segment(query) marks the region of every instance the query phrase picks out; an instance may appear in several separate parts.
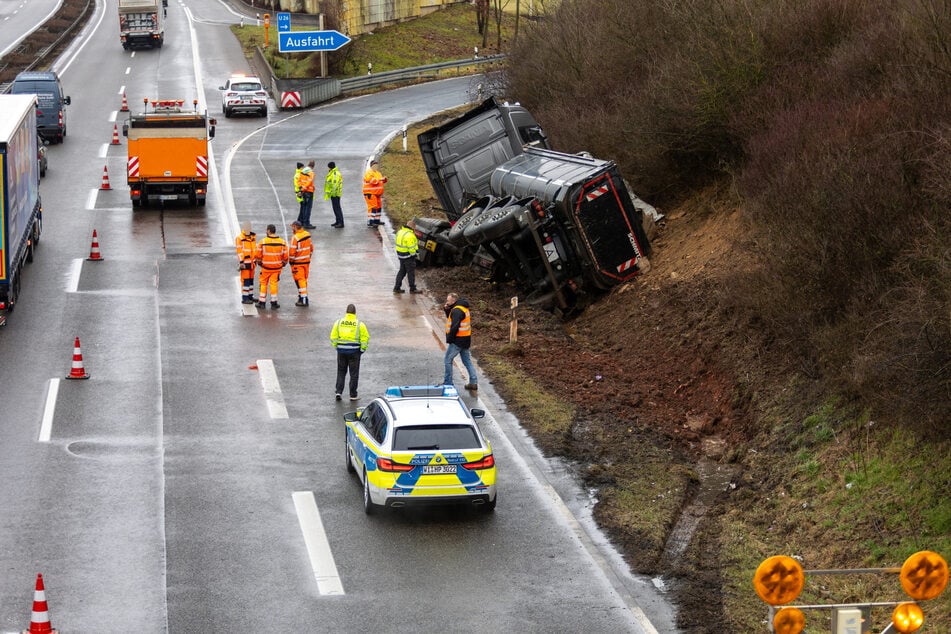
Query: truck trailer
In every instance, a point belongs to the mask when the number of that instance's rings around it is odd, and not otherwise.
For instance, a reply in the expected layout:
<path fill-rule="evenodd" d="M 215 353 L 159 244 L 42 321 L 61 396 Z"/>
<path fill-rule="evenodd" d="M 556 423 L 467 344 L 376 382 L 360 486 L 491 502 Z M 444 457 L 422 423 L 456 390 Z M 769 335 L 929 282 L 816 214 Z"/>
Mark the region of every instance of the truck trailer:
<path fill-rule="evenodd" d="M 146 207 L 154 202 L 181 201 L 193 206 L 205 206 L 208 181 L 208 142 L 214 137 L 216 120 L 208 118 L 207 113 L 197 111 L 197 101 L 193 102 L 193 108 L 186 108 L 183 100 L 145 100 L 143 113 L 131 115 L 123 125 L 123 134 L 128 140 L 127 180 L 133 207 Z"/>
<path fill-rule="evenodd" d="M 42 208 L 39 190 L 38 142 L 35 95 L 0 95 L 0 180 L 0 326 L 6 322 L 6 314 L 13 310 L 19 296 L 21 285 L 21 274 L 25 264 L 33 261 L 42 228 Z"/>
<path fill-rule="evenodd" d="M 134 46 L 155 47 L 162 47 L 164 42 L 165 24 L 165 9 L 160 0 L 118 0 L 118 12 L 120 41 L 124 49 L 128 50 Z"/>

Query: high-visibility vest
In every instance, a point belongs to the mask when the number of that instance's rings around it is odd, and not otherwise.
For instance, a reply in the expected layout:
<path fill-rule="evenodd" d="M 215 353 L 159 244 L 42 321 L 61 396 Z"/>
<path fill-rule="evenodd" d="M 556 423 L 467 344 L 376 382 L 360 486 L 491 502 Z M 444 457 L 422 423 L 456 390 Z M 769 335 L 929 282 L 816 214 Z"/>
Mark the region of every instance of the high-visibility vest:
<path fill-rule="evenodd" d="M 236 252 L 240 262 L 245 262 L 253 259 L 255 254 L 256 246 L 256 234 L 253 232 L 242 232 L 236 237 L 235 242 Z"/>
<path fill-rule="evenodd" d="M 313 247 L 310 234 L 306 230 L 300 229 L 294 233 L 290 240 L 289 251 L 289 262 L 292 264 L 310 264 Z"/>
<path fill-rule="evenodd" d="M 398 257 L 405 258 L 415 255 L 418 250 L 418 240 L 414 230 L 408 227 L 402 227 L 397 233 L 395 240 L 395 247 Z"/>
<path fill-rule="evenodd" d="M 387 179 L 378 171 L 372 168 L 367 170 L 364 176 L 363 194 L 382 195 L 384 192 L 384 184 Z"/>
<path fill-rule="evenodd" d="M 300 191 L 303 192 L 314 192 L 314 176 L 313 171 L 309 168 L 304 168 L 299 177 Z"/>
<path fill-rule="evenodd" d="M 262 268 L 271 270 L 280 269 L 287 263 L 288 255 L 286 242 L 281 238 L 277 236 L 265 236 L 257 247 L 255 259 L 260 261 Z"/>
<path fill-rule="evenodd" d="M 452 324 L 452 311 L 457 309 L 463 311 L 464 315 L 463 319 L 460 321 L 456 336 L 457 337 L 471 337 L 471 325 L 470 310 L 467 308 L 460 305 L 455 305 L 447 317 L 446 324 L 446 334 L 448 335 L 450 332 Z"/>
<path fill-rule="evenodd" d="M 325 185 L 324 189 L 325 199 L 328 199 L 332 197 L 342 197 L 343 178 L 339 170 L 337 167 L 331 169 L 325 179 Z"/>
<path fill-rule="evenodd" d="M 347 313 L 344 318 L 340 319 L 335 322 L 330 335 L 331 342 L 339 353 L 349 354 L 354 352 L 366 350 L 369 342 L 369 334 L 365 325 L 357 319 L 353 313 Z"/>
<path fill-rule="evenodd" d="M 303 168 L 296 168 L 293 180 L 295 194 L 300 192 L 300 178 Z"/>

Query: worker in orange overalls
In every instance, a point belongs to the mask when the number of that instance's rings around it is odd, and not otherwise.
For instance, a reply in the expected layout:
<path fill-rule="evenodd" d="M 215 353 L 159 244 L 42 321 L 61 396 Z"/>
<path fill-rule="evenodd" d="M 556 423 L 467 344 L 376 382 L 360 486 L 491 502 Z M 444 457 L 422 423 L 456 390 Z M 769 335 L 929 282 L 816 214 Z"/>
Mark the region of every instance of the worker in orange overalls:
<path fill-rule="evenodd" d="M 311 235 L 302 226 L 300 221 L 291 222 L 292 235 L 289 245 L 289 262 L 294 281 L 298 289 L 298 299 L 295 305 L 301 307 L 309 307 L 308 288 L 307 290 L 310 263 L 313 250 Z"/>
<path fill-rule="evenodd" d="M 255 261 L 261 268 L 259 280 L 260 286 L 259 300 L 257 304 L 257 308 L 265 308 L 269 291 L 271 309 L 278 309 L 278 284 L 280 275 L 283 268 L 288 262 L 289 257 L 287 244 L 284 239 L 276 235 L 276 229 L 273 224 L 269 224 L 266 229 L 268 234 L 258 243 L 255 253 Z"/>
<path fill-rule="evenodd" d="M 255 272 L 254 258 L 256 247 L 256 234 L 251 230 L 251 222 L 244 222 L 241 226 L 242 232 L 235 238 L 235 246 L 238 259 L 242 290 L 242 304 L 254 304 L 253 287 Z"/>
<path fill-rule="evenodd" d="M 383 224 L 382 217 L 382 196 L 384 192 L 384 184 L 389 180 L 378 171 L 378 160 L 371 160 L 369 169 L 365 173 L 364 177 L 363 192 L 367 205 L 368 227 L 378 226 Z"/>

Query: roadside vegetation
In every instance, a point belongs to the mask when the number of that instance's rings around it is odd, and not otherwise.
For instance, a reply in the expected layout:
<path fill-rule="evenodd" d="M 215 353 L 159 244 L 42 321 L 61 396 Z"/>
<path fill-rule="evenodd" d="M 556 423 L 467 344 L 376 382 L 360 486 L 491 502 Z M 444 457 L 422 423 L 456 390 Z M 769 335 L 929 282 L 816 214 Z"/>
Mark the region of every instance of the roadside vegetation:
<path fill-rule="evenodd" d="M 766 632 L 766 610 L 749 583 L 756 566 L 771 554 L 795 555 L 807 569 L 895 567 L 918 550 L 934 550 L 951 560 L 951 245 L 951 8 L 946 0 L 869 3 L 863 0 L 697 0 L 684 4 L 632 0 L 564 0 L 536 21 L 522 21 L 517 43 L 503 37 L 503 52 L 511 54 L 504 80 L 490 84 L 496 94 L 520 101 L 539 119 L 556 149 L 616 160 L 637 194 L 667 214 L 667 227 L 658 230 L 652 272 L 567 324 L 556 354 L 486 342 L 475 353 L 511 406 L 545 451 L 579 460 L 587 483 L 598 488 L 597 516 L 637 573 L 655 574 L 670 564 L 686 632 Z M 455 47 L 457 28 L 478 38 L 473 8 L 467 4 L 363 37 L 348 55 L 358 75 L 372 59 L 375 70 L 466 57 L 475 43 Z M 546 358 L 562 362 L 575 338 L 604 365 L 643 359 L 647 369 L 623 389 L 587 393 L 623 404 L 629 418 L 622 428 L 573 391 L 555 389 L 558 367 L 539 372 Z M 682 556 L 671 564 L 662 551 L 679 512 L 697 487 L 692 461 L 710 428 L 728 441 L 714 458 L 738 473 L 709 509 Z M 416 133 L 439 123 L 445 115 L 410 130 L 407 153 L 397 137 L 382 160 L 388 176 L 387 213 L 396 220 L 439 213 L 419 159 Z M 800 603 L 895 601 L 904 597 L 894 575 L 808 578 Z M 951 622 L 951 589 L 924 605 L 926 633 L 942 634 Z M 683 432 L 705 384 L 723 403 L 698 434 Z M 384 35 L 427 42 L 425 59 L 400 52 Z M 655 415 L 662 400 L 684 400 L 678 417 Z M 826 631 L 828 613 L 810 612 L 807 632 Z M 891 610 L 875 608 L 872 631 L 882 631 Z M 444 273 L 458 284 L 469 271 Z"/>

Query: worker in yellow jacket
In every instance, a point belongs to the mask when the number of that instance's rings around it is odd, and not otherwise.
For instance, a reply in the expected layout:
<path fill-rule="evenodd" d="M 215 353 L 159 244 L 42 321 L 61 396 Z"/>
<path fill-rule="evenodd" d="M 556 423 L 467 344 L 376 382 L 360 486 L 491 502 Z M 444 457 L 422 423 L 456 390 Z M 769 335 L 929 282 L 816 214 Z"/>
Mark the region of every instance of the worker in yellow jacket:
<path fill-rule="evenodd" d="M 257 304 L 257 308 L 265 308 L 267 298 L 270 291 L 270 304 L 272 309 L 279 309 L 278 294 L 278 283 L 281 272 L 288 262 L 289 257 L 287 244 L 284 239 L 276 234 L 276 228 L 273 224 L 269 224 L 266 229 L 268 234 L 258 243 L 255 253 L 255 262 L 261 267 L 259 280 L 260 288 L 259 300 Z"/>
<path fill-rule="evenodd" d="M 288 248 L 289 262 L 293 278 L 298 290 L 298 299 L 295 305 L 299 307 L 309 307 L 308 285 L 309 268 L 313 250 L 311 235 L 302 226 L 300 221 L 295 220 L 291 224 L 292 234 Z"/>
<path fill-rule="evenodd" d="M 354 304 L 348 304 L 345 316 L 334 323 L 330 336 L 330 340 L 337 353 L 337 371 L 335 389 L 335 397 L 337 401 L 341 400 L 346 376 L 349 370 L 349 399 L 355 402 L 358 398 L 358 384 L 361 356 L 367 349 L 370 336 L 366 325 L 357 319 Z"/>
<path fill-rule="evenodd" d="M 242 304 L 254 304 L 253 288 L 255 273 L 255 265 L 254 260 L 256 248 L 256 234 L 251 230 L 251 222 L 244 222 L 241 227 L 242 231 L 235 239 L 235 246 L 238 259 L 242 291 Z"/>
<path fill-rule="evenodd" d="M 376 160 L 371 160 L 370 167 L 365 173 L 364 177 L 363 192 L 366 202 L 368 219 L 367 226 L 372 227 L 382 225 L 382 197 L 384 193 L 384 186 L 388 179 L 380 173 L 378 167 L 380 163 Z"/>

